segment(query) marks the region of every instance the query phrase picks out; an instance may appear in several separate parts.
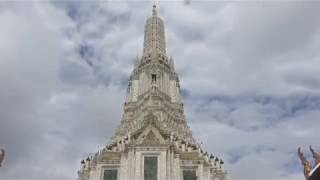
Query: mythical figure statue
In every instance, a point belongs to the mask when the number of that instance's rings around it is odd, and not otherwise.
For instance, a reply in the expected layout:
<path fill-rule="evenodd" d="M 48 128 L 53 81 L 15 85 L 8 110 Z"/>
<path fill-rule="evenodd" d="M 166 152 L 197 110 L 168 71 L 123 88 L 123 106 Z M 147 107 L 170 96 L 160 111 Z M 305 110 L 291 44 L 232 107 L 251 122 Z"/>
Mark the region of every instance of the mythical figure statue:
<path fill-rule="evenodd" d="M 315 165 L 315 166 L 320 163 L 320 154 L 319 154 L 313 149 L 311 145 L 310 144 L 310 148 L 309 146 L 311 153 L 312 151 L 312 154 L 316 164 Z"/>
<path fill-rule="evenodd" d="M 0 168 L 2 165 L 2 163 L 4 159 L 5 155 L 5 150 L 3 149 L 1 149 L 0 162 Z"/>
<path fill-rule="evenodd" d="M 306 179 L 308 179 L 309 175 L 310 171 L 311 173 L 312 167 L 311 165 L 304 156 L 302 152 L 300 146 L 298 149 L 298 154 L 302 164 L 304 168 L 304 174 Z"/>

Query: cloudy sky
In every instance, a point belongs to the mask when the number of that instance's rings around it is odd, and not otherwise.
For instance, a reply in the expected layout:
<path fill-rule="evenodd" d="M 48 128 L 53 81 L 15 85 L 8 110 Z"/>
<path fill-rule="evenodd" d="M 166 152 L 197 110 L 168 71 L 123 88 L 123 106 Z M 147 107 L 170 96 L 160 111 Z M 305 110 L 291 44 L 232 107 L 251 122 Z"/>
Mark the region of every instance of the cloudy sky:
<path fill-rule="evenodd" d="M 297 147 L 302 146 L 305 150 L 311 143 L 320 151 L 320 50 L 320 1 L 303 2 L 299 1 L 235 1 L 231 2 L 217 1 L 192 1 L 188 5 L 182 1 L 160 1 L 160 15 L 165 20 L 168 55 L 173 56 L 181 82 L 187 119 L 196 138 L 203 143 L 204 148 L 224 158 L 229 175 L 230 180 L 303 180 L 301 167 L 296 154 Z M 142 1 L 115 1 L 94 2 L 32 1 L 0 2 L 0 147 L 6 148 L 7 156 L 3 166 L 0 170 L 0 180 L 32 180 L 36 179 L 61 180 L 76 179 L 81 159 L 93 152 L 108 142 L 120 120 L 128 77 L 133 67 L 134 58 L 142 53 L 143 29 L 146 18 L 151 15 L 152 2 Z"/>

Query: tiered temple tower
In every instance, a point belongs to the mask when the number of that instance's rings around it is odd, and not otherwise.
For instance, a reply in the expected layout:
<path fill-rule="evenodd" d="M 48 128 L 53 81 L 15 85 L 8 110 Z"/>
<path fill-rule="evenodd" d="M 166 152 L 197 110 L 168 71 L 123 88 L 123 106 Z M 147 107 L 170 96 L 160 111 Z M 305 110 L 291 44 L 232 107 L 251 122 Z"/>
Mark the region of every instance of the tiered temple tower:
<path fill-rule="evenodd" d="M 156 6 L 153 6 L 152 17 L 148 18 L 145 26 L 143 54 L 141 58 L 137 58 L 129 81 L 122 119 L 111 142 L 93 156 L 89 157 L 81 162 L 82 166 L 79 175 L 79 180 L 226 180 L 226 173 L 222 167 L 223 161 L 219 158 L 202 150 L 200 146 L 193 137 L 191 130 L 187 124 L 184 112 L 183 104 L 181 98 L 179 79 L 175 70 L 173 59 L 169 58 L 166 53 L 165 33 L 163 20 L 158 15 Z"/>

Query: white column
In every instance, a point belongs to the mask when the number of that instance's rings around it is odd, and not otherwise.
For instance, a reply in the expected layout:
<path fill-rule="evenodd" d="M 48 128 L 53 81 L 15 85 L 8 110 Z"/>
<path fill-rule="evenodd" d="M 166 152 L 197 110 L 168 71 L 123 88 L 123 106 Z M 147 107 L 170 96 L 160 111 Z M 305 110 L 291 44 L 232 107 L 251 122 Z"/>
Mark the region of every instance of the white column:
<path fill-rule="evenodd" d="M 180 155 L 178 154 L 176 154 L 174 158 L 174 164 L 175 168 L 173 168 L 175 172 L 174 171 L 175 177 L 174 179 L 177 180 L 182 180 L 180 166 Z"/>
<path fill-rule="evenodd" d="M 174 152 L 170 150 L 170 180 L 175 180 L 174 173 L 174 167 L 175 169 L 174 162 Z"/>
<path fill-rule="evenodd" d="M 92 180 L 100 180 L 98 179 L 99 175 L 98 177 L 99 174 L 100 176 L 101 168 L 97 168 L 96 166 L 96 168 L 91 170 L 90 172 L 89 179 Z"/>
<path fill-rule="evenodd" d="M 198 180 L 206 180 L 204 178 L 203 167 L 203 163 L 202 161 L 198 167 L 198 172 L 197 170 L 198 174 L 197 172 L 198 176 Z"/>
<path fill-rule="evenodd" d="M 134 148 L 132 148 L 131 152 L 131 156 L 130 171 L 130 176 L 129 176 L 130 178 L 135 177 L 136 173 L 135 170 L 136 172 L 136 153 Z"/>
<path fill-rule="evenodd" d="M 132 171 L 133 167 L 134 167 L 132 163 L 133 163 L 132 158 L 133 158 L 132 151 L 134 150 L 130 149 L 128 151 L 128 163 L 127 167 L 128 167 L 127 171 L 127 175 L 126 180 L 129 180 L 129 177 L 132 177 Z"/>
<path fill-rule="evenodd" d="M 165 179 L 170 180 L 171 180 L 171 176 L 170 178 L 171 174 L 171 153 L 169 149 L 168 148 L 166 155 L 166 164 L 167 178 Z"/>
<path fill-rule="evenodd" d="M 127 171 L 127 158 L 125 154 L 123 153 L 122 153 L 120 161 L 120 166 L 118 172 L 119 170 L 119 179 L 121 180 L 125 180 L 128 178 L 126 177 Z"/>
<path fill-rule="evenodd" d="M 159 157 L 160 167 L 158 167 L 159 169 L 160 176 L 160 180 L 165 180 L 167 176 L 166 167 L 166 151 L 163 151 L 161 152 Z"/>
<path fill-rule="evenodd" d="M 136 156 L 135 162 L 135 166 L 136 164 L 135 169 L 135 180 L 141 180 L 142 178 L 142 174 L 141 176 L 142 172 L 141 170 L 142 168 L 142 161 L 141 152 L 136 152 L 135 158 Z"/>

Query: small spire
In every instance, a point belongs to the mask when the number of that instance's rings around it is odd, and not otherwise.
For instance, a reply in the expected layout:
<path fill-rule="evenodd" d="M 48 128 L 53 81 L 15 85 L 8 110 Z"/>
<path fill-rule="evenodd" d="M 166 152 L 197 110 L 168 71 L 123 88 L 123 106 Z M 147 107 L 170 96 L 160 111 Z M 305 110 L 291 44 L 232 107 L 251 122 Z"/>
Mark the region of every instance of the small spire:
<path fill-rule="evenodd" d="M 139 56 L 137 55 L 134 61 L 134 68 L 138 67 L 140 62 L 139 60 Z"/>
<path fill-rule="evenodd" d="M 172 56 L 170 56 L 169 63 L 170 66 L 173 70 L 174 68 L 174 62 Z"/>

